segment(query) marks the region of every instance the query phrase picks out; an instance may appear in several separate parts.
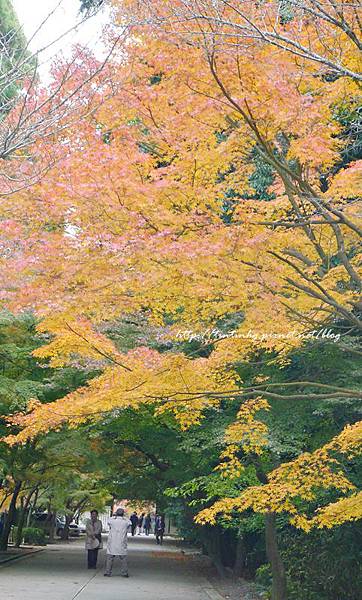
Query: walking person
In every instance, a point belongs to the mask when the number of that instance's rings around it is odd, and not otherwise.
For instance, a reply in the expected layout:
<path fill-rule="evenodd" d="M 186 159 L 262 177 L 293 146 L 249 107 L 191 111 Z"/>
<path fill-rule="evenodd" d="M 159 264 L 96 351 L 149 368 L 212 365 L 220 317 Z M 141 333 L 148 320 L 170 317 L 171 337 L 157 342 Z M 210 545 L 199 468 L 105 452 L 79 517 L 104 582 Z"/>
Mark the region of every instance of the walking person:
<path fill-rule="evenodd" d="M 131 531 L 133 537 L 135 534 L 138 523 L 138 516 L 136 511 L 134 511 L 131 515 L 130 519 L 131 523 Z"/>
<path fill-rule="evenodd" d="M 148 514 L 145 516 L 144 523 L 144 531 L 147 537 L 148 536 L 149 536 L 151 529 L 151 516 L 152 515 Z"/>
<path fill-rule="evenodd" d="M 145 513 L 142 513 L 139 518 L 138 521 L 138 535 L 141 535 L 144 521 Z"/>
<path fill-rule="evenodd" d="M 102 523 L 98 517 L 98 510 L 92 510 L 90 514 L 90 519 L 87 520 L 86 525 L 86 537 L 85 546 L 88 553 L 88 569 L 96 569 L 97 565 L 98 555 L 99 550 L 103 547 L 102 544 Z"/>
<path fill-rule="evenodd" d="M 112 574 L 112 570 L 115 556 L 119 556 L 121 563 L 121 576 L 125 577 L 129 577 L 128 571 L 127 550 L 127 531 L 131 528 L 132 524 L 131 520 L 125 516 L 125 510 L 119 507 L 113 517 L 108 520 L 109 532 L 107 544 L 106 566 L 104 576 L 110 577 Z"/>
<path fill-rule="evenodd" d="M 155 535 L 157 544 L 162 545 L 163 543 L 163 539 L 165 528 L 165 521 L 163 516 L 161 515 L 156 515 L 155 524 Z"/>

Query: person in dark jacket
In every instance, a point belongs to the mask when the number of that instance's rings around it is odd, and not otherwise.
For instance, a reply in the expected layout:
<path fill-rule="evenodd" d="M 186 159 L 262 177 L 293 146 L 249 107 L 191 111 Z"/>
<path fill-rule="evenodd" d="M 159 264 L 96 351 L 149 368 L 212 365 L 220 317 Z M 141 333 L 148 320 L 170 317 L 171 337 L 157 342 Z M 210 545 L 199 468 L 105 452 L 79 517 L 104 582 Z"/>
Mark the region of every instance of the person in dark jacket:
<path fill-rule="evenodd" d="M 157 544 L 162 545 L 163 543 L 163 539 L 165 528 L 165 523 L 164 516 L 162 515 L 156 515 L 155 524 L 155 535 Z"/>
<path fill-rule="evenodd" d="M 144 529 L 146 536 L 149 536 L 151 529 L 151 515 L 149 514 L 147 514 L 144 521 Z"/>
<path fill-rule="evenodd" d="M 142 513 L 138 519 L 138 535 L 141 535 L 143 527 L 145 514 L 146 513 Z"/>
<path fill-rule="evenodd" d="M 130 517 L 131 525 L 131 531 L 133 537 L 135 534 L 138 523 L 138 516 L 135 510 L 131 515 Z"/>

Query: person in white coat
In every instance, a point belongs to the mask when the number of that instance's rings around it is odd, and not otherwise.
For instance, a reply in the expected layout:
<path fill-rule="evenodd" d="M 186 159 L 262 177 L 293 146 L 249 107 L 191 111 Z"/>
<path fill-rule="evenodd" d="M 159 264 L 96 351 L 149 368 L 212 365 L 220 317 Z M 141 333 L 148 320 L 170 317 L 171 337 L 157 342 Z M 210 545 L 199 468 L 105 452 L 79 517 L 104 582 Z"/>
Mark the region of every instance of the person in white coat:
<path fill-rule="evenodd" d="M 130 529 L 132 524 L 129 518 L 125 516 L 125 511 L 121 507 L 116 511 L 115 515 L 108 520 L 109 532 L 107 544 L 106 566 L 104 576 L 110 577 L 112 573 L 113 564 L 115 556 L 119 556 L 121 561 L 121 575 L 124 577 L 128 577 L 127 547 L 127 534 Z"/>

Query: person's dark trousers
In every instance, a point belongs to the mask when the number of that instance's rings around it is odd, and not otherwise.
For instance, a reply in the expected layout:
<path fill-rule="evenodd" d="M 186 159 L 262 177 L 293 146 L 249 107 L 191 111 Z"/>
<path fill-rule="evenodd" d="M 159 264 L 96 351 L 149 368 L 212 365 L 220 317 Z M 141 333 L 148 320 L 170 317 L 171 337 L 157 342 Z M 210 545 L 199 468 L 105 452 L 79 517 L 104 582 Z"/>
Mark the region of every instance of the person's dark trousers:
<path fill-rule="evenodd" d="M 95 569 L 97 565 L 98 553 L 98 548 L 96 549 L 92 549 L 88 550 L 88 568 L 91 569 Z"/>
<path fill-rule="evenodd" d="M 163 532 L 156 532 L 156 540 L 157 544 L 162 545 L 163 543 Z"/>
<path fill-rule="evenodd" d="M 131 527 L 131 533 L 133 537 L 135 534 L 135 532 L 137 525 L 133 525 L 133 523 Z"/>

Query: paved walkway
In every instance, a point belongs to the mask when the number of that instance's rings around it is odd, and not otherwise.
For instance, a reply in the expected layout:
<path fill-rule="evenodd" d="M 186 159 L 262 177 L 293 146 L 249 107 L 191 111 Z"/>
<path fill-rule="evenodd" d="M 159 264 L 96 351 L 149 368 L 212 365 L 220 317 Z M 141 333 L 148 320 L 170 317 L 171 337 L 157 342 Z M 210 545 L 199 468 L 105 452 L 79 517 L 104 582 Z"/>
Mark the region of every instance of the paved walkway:
<path fill-rule="evenodd" d="M 1 597 L 5 600 L 76 600 L 211 600 L 222 600 L 220 596 L 212 589 L 210 584 L 194 569 L 189 558 L 181 553 L 171 540 L 166 540 L 162 548 L 156 545 L 153 536 L 148 539 L 143 536 L 129 539 L 129 563 L 130 579 L 119 577 L 119 563 L 115 565 L 113 578 L 103 578 L 104 549 L 100 554 L 99 567 L 97 571 L 90 571 L 85 568 L 85 553 L 82 540 L 63 545 L 49 546 L 42 552 L 0 566 L 0 583 Z"/>

